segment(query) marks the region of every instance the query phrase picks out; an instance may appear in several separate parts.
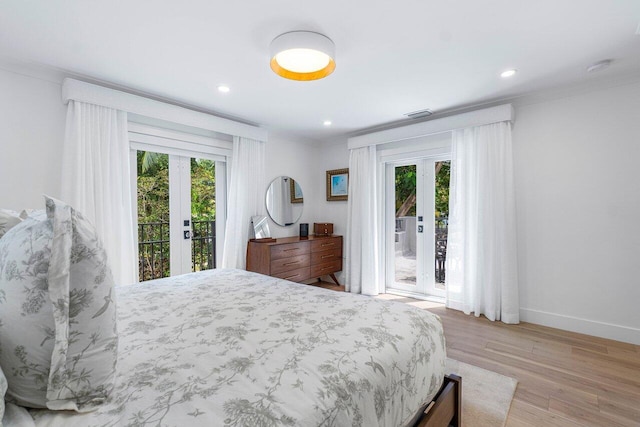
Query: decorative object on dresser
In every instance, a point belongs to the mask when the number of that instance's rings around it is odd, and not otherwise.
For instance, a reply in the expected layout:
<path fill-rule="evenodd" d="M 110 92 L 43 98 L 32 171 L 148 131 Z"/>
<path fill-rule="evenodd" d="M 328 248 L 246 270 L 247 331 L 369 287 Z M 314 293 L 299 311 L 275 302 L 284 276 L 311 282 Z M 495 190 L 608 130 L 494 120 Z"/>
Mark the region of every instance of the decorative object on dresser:
<path fill-rule="evenodd" d="M 349 168 L 344 168 L 342 169 L 330 170 L 326 171 L 326 195 L 327 201 L 344 201 L 348 200 Z"/>
<path fill-rule="evenodd" d="M 322 236 L 331 236 L 333 233 L 333 223 L 314 223 L 314 234 L 319 237 Z"/>
<path fill-rule="evenodd" d="M 308 238 L 309 232 L 309 224 L 307 223 L 301 223 L 300 226 L 300 231 L 299 236 L 302 238 Z"/>
<path fill-rule="evenodd" d="M 264 240 L 273 241 L 276 239 L 271 239 L 271 235 L 267 218 L 266 216 L 252 216 L 251 220 L 252 228 L 250 237 L 252 241 L 257 240 Z"/>
<path fill-rule="evenodd" d="M 249 241 L 247 249 L 247 270 L 296 282 L 301 282 L 309 279 L 318 278 L 328 274 L 336 284 L 340 285 L 334 273 L 342 270 L 343 236 L 327 236 L 323 237 L 312 235 L 307 238 L 293 237 L 279 238 L 274 242 L 267 242 Z"/>

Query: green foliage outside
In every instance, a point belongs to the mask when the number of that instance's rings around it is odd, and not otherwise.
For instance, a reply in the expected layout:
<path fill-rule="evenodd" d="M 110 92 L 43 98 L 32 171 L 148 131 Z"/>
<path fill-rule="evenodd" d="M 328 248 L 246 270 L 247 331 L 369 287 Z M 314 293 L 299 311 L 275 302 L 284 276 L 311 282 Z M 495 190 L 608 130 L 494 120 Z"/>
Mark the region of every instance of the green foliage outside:
<path fill-rule="evenodd" d="M 408 165 L 395 167 L 395 187 L 396 191 L 395 210 L 401 216 L 416 216 L 416 198 L 417 172 L 416 165 Z M 450 161 L 444 161 L 435 163 L 436 174 L 435 179 L 435 217 L 448 217 L 449 208 Z"/>
<path fill-rule="evenodd" d="M 449 198 L 450 176 L 450 169 L 451 161 L 445 161 L 443 162 L 438 162 L 442 165 L 435 177 L 435 213 L 436 217 L 448 217 L 449 211 Z"/>
<path fill-rule="evenodd" d="M 411 198 L 409 210 L 405 214 L 399 216 L 416 216 L 416 205 L 415 201 L 417 177 L 416 165 L 409 165 L 405 166 L 399 166 L 395 168 L 395 186 L 396 192 L 395 211 L 399 212 L 401 207 Z"/>

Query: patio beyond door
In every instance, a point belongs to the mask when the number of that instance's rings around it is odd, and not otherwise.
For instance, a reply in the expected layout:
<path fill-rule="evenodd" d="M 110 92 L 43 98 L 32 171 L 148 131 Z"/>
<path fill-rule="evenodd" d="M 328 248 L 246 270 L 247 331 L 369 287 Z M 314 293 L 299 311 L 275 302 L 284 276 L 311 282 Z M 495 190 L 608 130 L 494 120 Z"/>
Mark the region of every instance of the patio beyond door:
<path fill-rule="evenodd" d="M 427 296 L 444 297 L 445 293 L 444 287 L 448 212 L 449 178 L 450 161 L 445 158 L 433 157 L 391 162 L 386 164 L 386 268 L 386 291 L 392 293 L 398 293 L 421 297 Z"/>

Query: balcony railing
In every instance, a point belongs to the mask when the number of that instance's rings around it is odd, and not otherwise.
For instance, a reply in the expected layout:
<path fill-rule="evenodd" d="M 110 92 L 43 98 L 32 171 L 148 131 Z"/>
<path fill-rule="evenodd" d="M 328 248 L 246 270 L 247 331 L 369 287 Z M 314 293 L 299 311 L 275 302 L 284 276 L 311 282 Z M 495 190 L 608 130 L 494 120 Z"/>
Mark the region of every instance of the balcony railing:
<path fill-rule="evenodd" d="M 139 280 L 143 281 L 170 276 L 170 251 L 169 222 L 164 222 L 138 223 L 139 259 Z M 215 221 L 192 221 L 192 271 L 200 271 L 215 268 L 216 248 Z"/>

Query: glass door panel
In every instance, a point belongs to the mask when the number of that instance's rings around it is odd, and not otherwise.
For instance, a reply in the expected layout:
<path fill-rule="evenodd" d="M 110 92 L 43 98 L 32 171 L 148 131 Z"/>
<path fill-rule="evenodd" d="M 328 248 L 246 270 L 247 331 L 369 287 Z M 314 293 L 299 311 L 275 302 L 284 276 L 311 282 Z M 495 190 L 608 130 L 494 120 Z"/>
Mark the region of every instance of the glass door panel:
<path fill-rule="evenodd" d="M 216 172 L 215 168 L 216 162 L 212 160 L 191 158 L 191 191 L 192 253 L 192 271 L 199 271 L 216 268 L 216 201 L 215 182 Z"/>
<path fill-rule="evenodd" d="M 435 215 L 434 219 L 435 229 L 435 288 L 441 291 L 445 291 L 445 266 L 447 249 L 449 202 L 450 168 L 451 161 L 449 160 L 435 162 L 434 172 L 435 178 Z"/>
<path fill-rule="evenodd" d="M 417 200 L 417 165 L 394 166 L 395 200 L 395 222 L 394 247 L 395 283 L 415 287 L 417 282 L 417 262 L 416 258 L 417 248 L 416 208 Z"/>
<path fill-rule="evenodd" d="M 139 280 L 143 281 L 170 276 L 170 243 L 169 226 L 170 222 L 169 187 L 169 156 L 165 154 L 143 151 L 137 151 L 136 159 L 137 173 L 138 250 Z"/>

